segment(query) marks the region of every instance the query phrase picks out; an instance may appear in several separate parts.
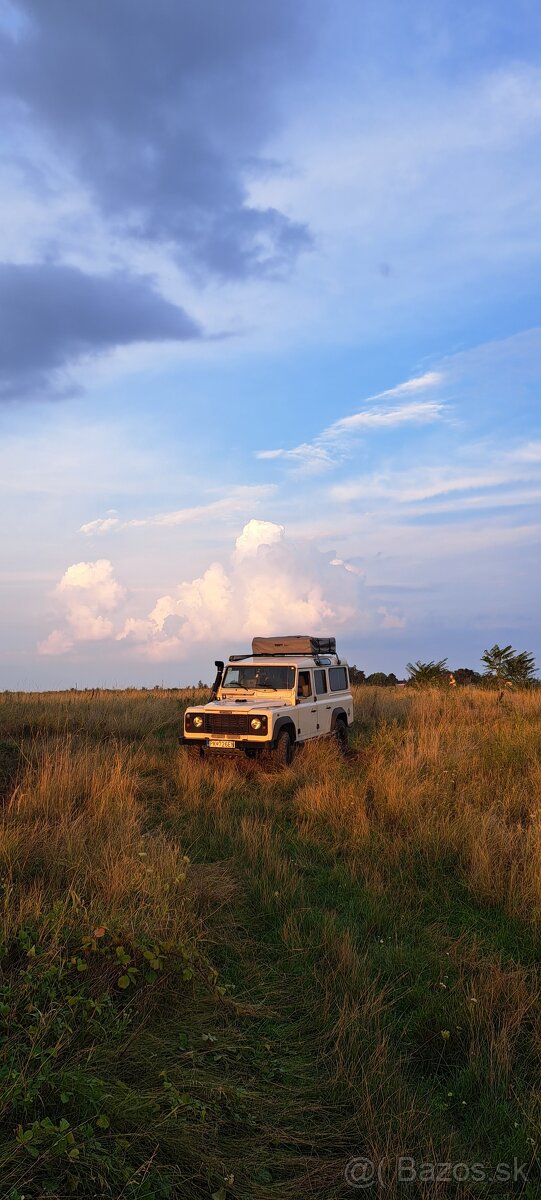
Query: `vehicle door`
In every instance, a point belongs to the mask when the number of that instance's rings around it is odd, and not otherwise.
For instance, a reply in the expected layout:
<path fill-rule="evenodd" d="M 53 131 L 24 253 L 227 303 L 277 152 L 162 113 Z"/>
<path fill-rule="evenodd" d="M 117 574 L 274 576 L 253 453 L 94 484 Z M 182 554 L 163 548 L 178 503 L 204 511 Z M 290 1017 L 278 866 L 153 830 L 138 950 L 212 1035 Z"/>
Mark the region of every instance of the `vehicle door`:
<path fill-rule="evenodd" d="M 297 737 L 303 741 L 316 736 L 318 723 L 317 716 L 318 711 L 314 689 L 313 671 L 306 669 L 299 669 L 297 680 L 296 711 Z"/>
<path fill-rule="evenodd" d="M 331 728 L 332 710 L 331 696 L 328 691 L 327 672 L 322 668 L 317 668 L 314 672 L 314 681 L 316 698 L 318 735 L 329 733 Z"/>

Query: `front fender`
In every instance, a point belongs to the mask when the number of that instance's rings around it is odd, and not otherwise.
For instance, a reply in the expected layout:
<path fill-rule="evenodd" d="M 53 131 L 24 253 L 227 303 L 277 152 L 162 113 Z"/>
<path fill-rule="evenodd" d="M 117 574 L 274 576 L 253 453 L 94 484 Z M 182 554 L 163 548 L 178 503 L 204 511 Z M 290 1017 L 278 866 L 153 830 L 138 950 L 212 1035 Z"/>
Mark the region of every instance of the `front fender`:
<path fill-rule="evenodd" d="M 272 746 L 276 743 L 277 738 L 282 729 L 286 728 L 290 733 L 291 738 L 293 742 L 296 740 L 296 727 L 291 717 L 287 716 L 280 716 L 273 727 Z"/>

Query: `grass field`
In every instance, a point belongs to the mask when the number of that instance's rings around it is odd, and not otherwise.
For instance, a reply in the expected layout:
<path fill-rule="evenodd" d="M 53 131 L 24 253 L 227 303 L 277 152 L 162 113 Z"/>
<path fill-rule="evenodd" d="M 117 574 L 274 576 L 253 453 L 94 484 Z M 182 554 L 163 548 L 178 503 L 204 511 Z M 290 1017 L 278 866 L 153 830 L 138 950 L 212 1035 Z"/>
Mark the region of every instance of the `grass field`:
<path fill-rule="evenodd" d="M 381 1174 L 364 1195 L 415 1197 L 541 1196 L 539 1161 L 541 1090 L 541 694 L 532 690 L 505 696 L 482 690 L 426 691 L 362 688 L 357 691 L 352 753 L 345 762 L 329 742 L 307 747 L 282 776 L 243 761 L 192 762 L 176 744 L 180 713 L 194 691 L 0 695 L 1 919 L 0 1195 L 15 1200 L 52 1196 L 214 1200 L 328 1200 L 355 1195 L 363 1168 L 349 1162 L 365 1156 Z"/>

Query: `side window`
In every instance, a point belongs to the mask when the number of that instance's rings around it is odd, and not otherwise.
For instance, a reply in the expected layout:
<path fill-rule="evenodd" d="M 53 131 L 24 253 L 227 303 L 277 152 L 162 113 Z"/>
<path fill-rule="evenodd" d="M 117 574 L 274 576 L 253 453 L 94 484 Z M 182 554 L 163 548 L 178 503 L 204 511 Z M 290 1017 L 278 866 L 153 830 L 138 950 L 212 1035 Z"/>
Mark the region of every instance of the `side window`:
<path fill-rule="evenodd" d="M 312 688 L 311 684 L 310 671 L 299 671 L 298 678 L 298 683 L 297 694 L 300 699 L 309 698 L 312 694 Z"/>
<path fill-rule="evenodd" d="M 322 695 L 327 693 L 327 687 L 325 675 L 325 671 L 322 669 L 316 669 L 314 673 L 315 679 L 315 690 L 317 695 Z"/>
<path fill-rule="evenodd" d="M 345 667 L 331 667 L 329 670 L 329 676 L 330 688 L 332 692 L 346 690 L 348 685 L 347 672 Z"/>

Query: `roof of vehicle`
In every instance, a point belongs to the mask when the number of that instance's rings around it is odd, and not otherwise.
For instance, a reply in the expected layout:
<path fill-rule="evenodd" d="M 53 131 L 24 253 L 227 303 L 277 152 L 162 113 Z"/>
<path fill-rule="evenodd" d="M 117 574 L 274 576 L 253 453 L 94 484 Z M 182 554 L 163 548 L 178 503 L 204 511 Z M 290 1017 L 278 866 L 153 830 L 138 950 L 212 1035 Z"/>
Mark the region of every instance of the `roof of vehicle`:
<path fill-rule="evenodd" d="M 269 668 L 275 666 L 297 666 L 301 668 L 308 669 L 315 667 L 344 666 L 348 665 L 344 660 L 340 660 L 337 655 L 299 655 L 289 654 L 281 655 L 277 654 L 261 656 L 255 656 L 248 654 L 244 656 L 238 655 L 231 656 L 225 666 L 251 665 L 259 667 L 264 666 Z"/>

